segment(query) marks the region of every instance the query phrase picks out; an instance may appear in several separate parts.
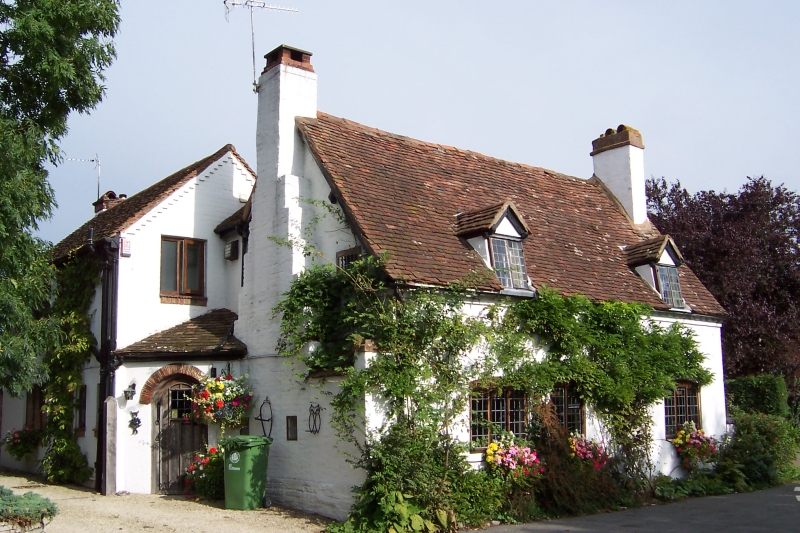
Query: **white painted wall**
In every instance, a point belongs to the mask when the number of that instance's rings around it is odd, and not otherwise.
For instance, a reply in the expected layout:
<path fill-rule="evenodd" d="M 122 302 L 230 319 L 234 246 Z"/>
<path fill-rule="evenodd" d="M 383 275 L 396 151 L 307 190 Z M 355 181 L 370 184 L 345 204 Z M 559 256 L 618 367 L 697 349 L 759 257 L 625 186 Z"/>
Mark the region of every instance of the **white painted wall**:
<path fill-rule="evenodd" d="M 121 234 L 131 242 L 131 256 L 119 258 L 118 322 L 117 348 L 121 349 L 152 334 L 169 328 L 214 309 L 227 307 L 236 313 L 238 305 L 238 292 L 234 296 L 229 292 L 238 287 L 240 261 L 226 261 L 223 256 L 225 243 L 213 230 L 222 221 L 244 205 L 241 199 L 253 184 L 253 178 L 229 152 L 198 176 L 190 180 Z M 207 306 L 160 303 L 160 273 L 161 237 L 167 235 L 205 240 L 205 270 Z"/>
<path fill-rule="evenodd" d="M 635 224 L 641 224 L 647 220 L 643 153 L 643 149 L 631 145 L 627 145 L 599 153 L 593 156 L 594 174 L 607 186 L 620 202 Z"/>

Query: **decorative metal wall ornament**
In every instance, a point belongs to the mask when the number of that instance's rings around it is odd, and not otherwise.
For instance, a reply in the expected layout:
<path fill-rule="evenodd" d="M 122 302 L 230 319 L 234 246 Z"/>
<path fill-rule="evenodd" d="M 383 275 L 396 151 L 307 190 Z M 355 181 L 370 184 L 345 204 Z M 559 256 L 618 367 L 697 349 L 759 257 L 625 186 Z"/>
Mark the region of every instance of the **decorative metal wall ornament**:
<path fill-rule="evenodd" d="M 321 407 L 319 404 L 311 403 L 309 408 L 308 431 L 313 434 L 318 434 L 321 428 Z"/>
<path fill-rule="evenodd" d="M 133 435 L 138 434 L 138 429 L 142 424 L 142 423 L 138 416 L 139 411 L 131 411 L 130 413 L 131 419 L 128 424 L 128 426 L 131 430 Z"/>
<path fill-rule="evenodd" d="M 266 396 L 260 407 L 259 411 L 259 415 L 255 417 L 255 420 L 260 421 L 262 426 L 262 431 L 265 437 L 271 437 L 271 433 L 273 424 L 273 413 L 270 400 Z M 268 414 L 265 419 L 265 406 L 268 410 Z M 267 431 L 266 427 L 266 423 L 269 423 L 269 431 Z"/>

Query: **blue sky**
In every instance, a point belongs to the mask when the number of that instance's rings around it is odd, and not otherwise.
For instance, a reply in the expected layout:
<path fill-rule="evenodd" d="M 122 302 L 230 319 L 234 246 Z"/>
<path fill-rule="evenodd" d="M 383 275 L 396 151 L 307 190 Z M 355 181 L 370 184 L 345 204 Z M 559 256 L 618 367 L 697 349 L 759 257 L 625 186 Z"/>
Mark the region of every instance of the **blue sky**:
<path fill-rule="evenodd" d="M 800 189 L 800 100 L 800 34 L 797 30 L 800 2 L 662 2 L 435 1 L 287 0 L 283 5 L 298 8 L 299 14 L 255 11 L 255 44 L 259 73 L 264 64 L 263 55 L 282 43 L 314 52 L 312 62 L 319 77 L 319 110 L 381 129 L 587 178 L 592 175 L 591 141 L 608 128 L 624 122 L 640 130 L 645 141 L 645 174 L 680 181 L 691 190 L 736 190 L 750 176 L 763 175 L 794 190 Z M 252 64 L 249 11 L 239 7 L 226 18 L 222 0 L 137 0 L 122 2 L 117 62 L 106 72 L 107 98 L 89 115 L 71 117 L 69 134 L 61 144 L 67 158 L 89 158 L 98 153 L 102 163 L 102 189 L 132 194 L 231 142 L 255 168 L 256 97 L 252 91 Z M 91 203 L 96 197 L 96 172 L 90 163 L 64 162 L 49 175 L 60 205 L 52 220 L 42 224 L 40 235 L 55 243 L 93 215 Z"/>

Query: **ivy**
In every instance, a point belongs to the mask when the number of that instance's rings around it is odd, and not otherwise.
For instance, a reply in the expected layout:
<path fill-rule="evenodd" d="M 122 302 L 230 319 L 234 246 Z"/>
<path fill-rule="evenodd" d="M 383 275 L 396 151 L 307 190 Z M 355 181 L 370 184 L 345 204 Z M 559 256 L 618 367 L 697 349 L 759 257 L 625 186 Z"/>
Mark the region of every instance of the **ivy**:
<path fill-rule="evenodd" d="M 500 389 L 507 387 L 523 390 L 531 397 L 544 397 L 559 382 L 572 382 L 589 408 L 600 418 L 614 450 L 617 468 L 629 490 L 641 489 L 651 473 L 648 453 L 652 440 L 650 406 L 670 394 L 677 380 L 686 379 L 705 385 L 712 380 L 690 331 L 678 324 L 663 328 L 652 319 L 650 307 L 638 304 L 592 301 L 579 295 L 564 296 L 544 287 L 535 298 L 502 302 L 486 307 L 467 282 L 442 288 L 402 288 L 381 278 L 382 260 L 368 257 L 346 269 L 317 265 L 301 274 L 275 309 L 273 315 L 282 317 L 278 353 L 304 362 L 310 370 L 337 369 L 344 373 L 339 392 L 332 400 L 333 426 L 339 438 L 353 445 L 359 454 L 350 460 L 367 471 L 367 480 L 357 491 L 356 503 L 347 522 L 333 527 L 342 531 L 416 530 L 408 517 L 417 514 L 427 530 L 452 530 L 475 509 L 483 509 L 463 481 L 468 468 L 463 453 L 467 447 L 452 436 L 466 413 L 473 383 Z M 384 426 L 374 433 L 367 432 L 363 399 L 371 394 L 383 406 Z M 366 340 L 373 341 L 376 353 L 365 365 L 354 365 L 354 350 Z M 465 314 L 469 305 L 482 312 Z M 388 507 L 405 511 L 388 512 Z"/>
<path fill-rule="evenodd" d="M 82 374 L 83 367 L 89 360 L 96 341 L 90 329 L 91 316 L 89 311 L 100 276 L 102 261 L 94 255 L 73 256 L 57 273 L 58 294 L 51 307 L 50 313 L 61 325 L 62 339 L 58 348 L 45 355 L 44 362 L 49 370 L 49 379 L 43 388 L 46 414 L 45 437 L 48 447 L 40 467 L 48 481 L 56 483 L 82 483 L 89 479 L 91 471 L 86 457 L 79 448 L 73 427 L 77 391 L 83 383 Z"/>

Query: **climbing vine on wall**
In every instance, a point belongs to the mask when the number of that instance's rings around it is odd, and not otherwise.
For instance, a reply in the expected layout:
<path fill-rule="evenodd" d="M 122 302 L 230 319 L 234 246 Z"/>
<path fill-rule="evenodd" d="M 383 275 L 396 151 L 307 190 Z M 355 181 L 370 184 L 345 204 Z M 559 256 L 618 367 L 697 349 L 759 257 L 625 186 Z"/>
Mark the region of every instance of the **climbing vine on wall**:
<path fill-rule="evenodd" d="M 58 293 L 49 312 L 60 322 L 62 335 L 59 348 L 45 355 L 45 362 L 49 371 L 49 379 L 43 388 L 47 418 L 45 428 L 46 452 L 41 464 L 41 470 L 48 480 L 55 483 L 77 482 L 82 483 L 89 479 L 91 471 L 86 457 L 79 448 L 73 426 L 77 392 L 83 383 L 81 371 L 89 359 L 96 341 L 90 329 L 91 316 L 89 312 L 102 267 L 102 261 L 94 255 L 73 256 L 57 271 Z"/>
<path fill-rule="evenodd" d="M 343 269 L 332 266 L 315 266 L 300 275 L 274 311 L 283 320 L 278 350 L 283 355 L 300 359 L 312 369 L 337 368 L 345 371 L 339 393 L 332 399 L 333 425 L 339 437 L 358 450 L 353 462 L 368 472 L 344 531 L 369 531 L 398 525 L 412 508 L 422 522 L 440 529 L 452 529 L 465 512 L 458 495 L 470 489 L 462 486 L 468 468 L 462 454 L 466 447 L 452 436 L 466 416 L 471 387 L 524 390 L 530 397 L 545 397 L 557 383 L 572 382 L 590 410 L 601 419 L 615 453 L 616 468 L 635 492 L 651 473 L 648 451 L 652 440 L 649 407 L 669 394 L 678 379 L 688 379 L 704 385 L 712 381 L 690 332 L 678 324 L 664 328 L 650 319 L 651 309 L 644 305 L 615 302 L 594 302 L 579 295 L 563 296 L 545 287 L 533 298 L 485 304 L 467 282 L 440 289 L 402 288 L 381 280 L 381 261 L 370 257 Z M 367 394 L 378 398 L 384 408 L 385 426 L 373 434 L 365 433 L 364 399 Z M 365 365 L 353 366 L 353 350 L 368 338 L 376 345 L 376 355 Z M 390 511 L 398 505 L 406 506 L 406 514 Z"/>

